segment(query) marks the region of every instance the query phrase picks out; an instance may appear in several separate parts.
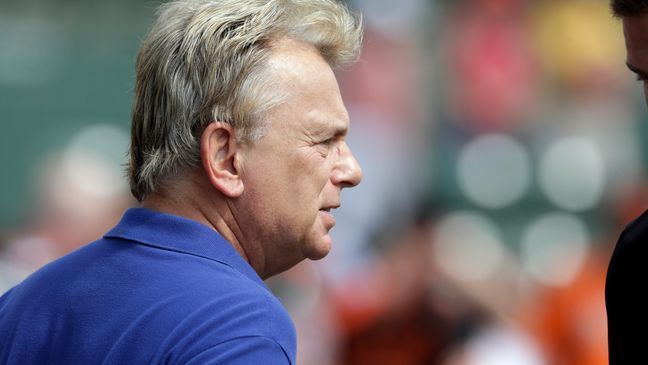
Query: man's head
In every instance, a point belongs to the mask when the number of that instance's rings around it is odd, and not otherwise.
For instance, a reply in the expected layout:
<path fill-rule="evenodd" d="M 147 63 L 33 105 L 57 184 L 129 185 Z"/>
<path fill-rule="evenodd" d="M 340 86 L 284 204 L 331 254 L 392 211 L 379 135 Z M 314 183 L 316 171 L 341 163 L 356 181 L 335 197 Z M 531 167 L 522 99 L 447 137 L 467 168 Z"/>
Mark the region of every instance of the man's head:
<path fill-rule="evenodd" d="M 637 16 L 648 14 L 648 0 L 611 0 L 611 8 L 614 15 L 621 18 Z"/>
<path fill-rule="evenodd" d="M 273 41 L 286 37 L 312 45 L 332 67 L 351 62 L 358 57 L 362 34 L 360 21 L 349 13 L 345 7 L 331 0 L 185 0 L 168 3 L 160 8 L 157 19 L 141 47 L 137 60 L 137 76 L 132 121 L 132 138 L 129 173 L 131 189 L 135 197 L 140 201 L 148 194 L 162 188 L 166 182 L 186 168 L 200 166 L 199 137 L 208 123 L 218 121 L 230 124 L 235 129 L 240 142 L 255 142 L 266 128 L 265 112 L 289 97 L 278 93 L 267 72 Z"/>
<path fill-rule="evenodd" d="M 644 94 L 648 104 L 648 0 L 611 0 L 611 8 L 614 15 L 622 19 L 627 53 L 627 57 L 626 62 L 629 69 L 637 75 L 637 79 L 643 82 L 644 88 Z"/>
<path fill-rule="evenodd" d="M 160 196 L 196 210 L 243 254 L 261 276 L 266 277 L 285 270 L 305 258 L 317 259 L 327 255 L 331 244 L 328 232 L 336 222 L 329 210 L 340 206 L 340 189 L 357 185 L 363 175 L 345 140 L 349 121 L 332 68 L 353 61 L 358 57 L 362 34 L 360 19 L 334 0 L 186 0 L 171 3 L 163 7 L 138 56 L 136 94 L 133 116 L 130 171 L 131 190 L 137 199 L 146 203 L 147 199 Z"/>

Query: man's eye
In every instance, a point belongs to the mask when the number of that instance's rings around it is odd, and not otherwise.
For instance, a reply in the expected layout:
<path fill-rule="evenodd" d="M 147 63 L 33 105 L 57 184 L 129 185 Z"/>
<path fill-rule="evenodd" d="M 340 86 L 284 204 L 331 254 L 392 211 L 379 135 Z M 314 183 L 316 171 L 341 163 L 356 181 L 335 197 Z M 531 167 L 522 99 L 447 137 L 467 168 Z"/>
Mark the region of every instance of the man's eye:
<path fill-rule="evenodd" d="M 328 146 L 333 142 L 333 138 L 330 138 L 321 142 L 320 143 L 321 145 L 325 145 Z"/>

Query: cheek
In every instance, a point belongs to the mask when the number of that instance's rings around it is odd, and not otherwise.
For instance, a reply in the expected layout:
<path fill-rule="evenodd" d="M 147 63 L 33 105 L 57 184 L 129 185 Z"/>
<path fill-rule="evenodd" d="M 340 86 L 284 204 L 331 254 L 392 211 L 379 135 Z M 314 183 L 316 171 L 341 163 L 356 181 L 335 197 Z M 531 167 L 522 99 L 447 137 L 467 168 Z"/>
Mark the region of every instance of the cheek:
<path fill-rule="evenodd" d="M 338 159 L 335 152 L 331 151 L 327 159 L 321 160 L 314 170 L 313 176 L 317 176 L 317 180 L 319 184 L 321 191 L 328 185 L 331 180 L 331 175 L 334 167 Z"/>
<path fill-rule="evenodd" d="M 324 167 L 324 162 L 320 161 L 317 166 L 306 166 L 302 165 L 298 173 L 293 175 L 295 179 L 290 182 L 292 187 L 288 193 L 288 198 L 292 200 L 301 211 L 305 209 L 309 211 L 319 207 L 326 198 L 330 195 L 329 191 L 332 186 L 329 182 L 330 180 L 329 175 Z"/>
<path fill-rule="evenodd" d="M 304 187 L 308 194 L 312 196 L 314 194 L 318 196 L 325 190 L 330 180 L 329 170 L 325 162 L 320 161 L 317 166 L 312 166 L 308 168 L 303 168 L 302 173 L 299 174 L 299 178 Z"/>
<path fill-rule="evenodd" d="M 294 154 L 279 168 L 285 176 L 285 181 L 288 186 L 285 193 L 288 200 L 303 207 L 314 205 L 321 203 L 321 195 L 325 193 L 329 184 L 333 168 L 338 160 L 339 153 L 333 148 L 325 157 L 316 148 L 309 148 L 300 151 L 298 154 Z M 307 198 L 308 203 L 304 202 Z"/>
<path fill-rule="evenodd" d="M 334 151 L 330 151 L 327 156 L 322 156 L 320 152 L 313 151 L 312 153 L 301 155 L 294 163 L 292 170 L 294 172 L 299 172 L 294 174 L 294 175 L 305 181 L 320 181 L 325 180 L 330 173 L 335 163 Z"/>

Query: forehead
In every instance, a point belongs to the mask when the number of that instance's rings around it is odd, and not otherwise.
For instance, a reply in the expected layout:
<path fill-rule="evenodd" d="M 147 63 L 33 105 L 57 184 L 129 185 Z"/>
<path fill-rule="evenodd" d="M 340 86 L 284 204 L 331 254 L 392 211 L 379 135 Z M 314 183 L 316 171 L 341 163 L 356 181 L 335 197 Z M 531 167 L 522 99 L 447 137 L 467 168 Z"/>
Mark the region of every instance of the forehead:
<path fill-rule="evenodd" d="M 280 119 L 284 120 L 301 117 L 303 121 L 309 121 L 309 127 L 312 132 L 327 131 L 332 128 L 341 130 L 348 128 L 348 115 L 342 100 L 338 84 L 332 69 L 316 49 L 312 46 L 304 43 L 286 38 L 273 43 L 271 56 L 268 62 L 268 69 L 278 91 L 285 94 L 285 102 L 276 107 L 273 114 L 281 114 Z"/>

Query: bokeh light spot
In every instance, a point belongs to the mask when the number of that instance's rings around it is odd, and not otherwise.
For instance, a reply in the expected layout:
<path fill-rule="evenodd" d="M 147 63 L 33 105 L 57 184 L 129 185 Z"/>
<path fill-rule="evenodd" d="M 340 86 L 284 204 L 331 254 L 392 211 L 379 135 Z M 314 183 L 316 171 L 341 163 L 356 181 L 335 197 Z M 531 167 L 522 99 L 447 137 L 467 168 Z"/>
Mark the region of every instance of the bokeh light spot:
<path fill-rule="evenodd" d="M 433 232 L 432 251 L 433 259 L 440 268 L 451 277 L 464 281 L 478 281 L 488 279 L 500 265 L 504 257 L 504 250 L 497 226 L 481 214 L 471 212 L 457 212 L 448 215 L 441 220 Z"/>
<path fill-rule="evenodd" d="M 127 187 L 123 171 L 129 139 L 127 134 L 122 130 L 114 126 L 106 124 L 95 124 L 81 130 L 75 135 L 65 149 L 63 157 L 63 171 L 73 188 L 92 196 L 101 197 L 110 197 L 126 191 Z"/>
<path fill-rule="evenodd" d="M 577 217 L 570 214 L 559 212 L 561 213 L 550 213 L 539 218 L 530 224 L 524 233 L 521 244 L 521 258 L 524 271 L 534 279 L 544 284 L 554 286 L 563 286 L 569 284 L 580 271 L 588 253 L 589 233 L 583 221 Z"/>
<path fill-rule="evenodd" d="M 511 204 L 524 195 L 528 188 L 530 180 L 530 160 L 526 149 L 518 142 L 509 136 L 501 134 L 489 134 L 478 138 L 471 142 L 461 151 L 458 164 L 458 179 L 460 187 L 466 196 L 479 205 L 488 208 L 500 208 Z"/>
<path fill-rule="evenodd" d="M 539 176 L 541 189 L 552 203 L 561 208 L 574 211 L 579 211 L 592 208 L 599 202 L 603 193 L 605 172 L 603 158 L 599 148 L 592 140 L 584 137 L 569 137 L 558 141 L 548 148 L 541 158 Z"/>

